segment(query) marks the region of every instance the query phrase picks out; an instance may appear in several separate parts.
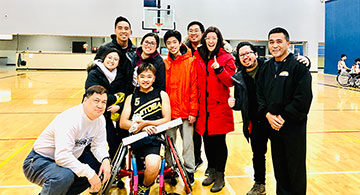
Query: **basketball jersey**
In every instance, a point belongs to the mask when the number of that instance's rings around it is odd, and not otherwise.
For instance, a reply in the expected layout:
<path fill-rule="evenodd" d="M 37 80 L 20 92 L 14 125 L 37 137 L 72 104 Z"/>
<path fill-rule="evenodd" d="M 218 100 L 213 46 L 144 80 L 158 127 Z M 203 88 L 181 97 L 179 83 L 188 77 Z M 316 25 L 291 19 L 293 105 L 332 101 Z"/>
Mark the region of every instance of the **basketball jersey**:
<path fill-rule="evenodd" d="M 147 93 L 142 92 L 137 88 L 132 97 L 131 102 L 131 113 L 130 117 L 131 119 L 134 114 L 139 114 L 142 118 L 144 120 L 156 120 L 162 118 L 163 118 L 162 113 L 162 104 L 161 94 L 160 96 L 161 90 L 159 89 L 155 89 L 155 88 L 151 91 Z"/>

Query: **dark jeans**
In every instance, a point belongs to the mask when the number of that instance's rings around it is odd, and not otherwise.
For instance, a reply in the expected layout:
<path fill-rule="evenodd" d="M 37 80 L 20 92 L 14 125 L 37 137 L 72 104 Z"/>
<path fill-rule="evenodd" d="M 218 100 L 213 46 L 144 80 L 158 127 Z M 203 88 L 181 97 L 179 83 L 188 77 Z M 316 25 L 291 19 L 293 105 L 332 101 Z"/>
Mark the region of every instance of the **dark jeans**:
<path fill-rule="evenodd" d="M 55 161 L 51 159 L 38 154 L 33 150 L 29 154 L 25 160 L 23 164 L 23 171 L 26 177 L 29 181 L 38 185 L 42 186 L 41 195 L 72 195 L 79 194 L 91 186 L 90 185 L 87 177 L 79 177 L 74 174 L 70 169 L 57 165 Z M 100 164 L 90 151 L 84 151 L 82 155 L 78 159 L 80 162 L 88 164 L 97 174 L 100 168 Z"/>
<path fill-rule="evenodd" d="M 284 126 L 279 131 L 272 130 L 270 136 L 271 143 L 272 157 L 275 175 L 275 178 L 277 182 L 277 186 L 276 191 L 278 195 L 305 195 L 306 193 L 306 126 L 306 119 L 305 122 L 296 124 L 284 123 Z"/>
<path fill-rule="evenodd" d="M 124 138 L 130 135 L 129 134 L 127 130 L 120 129 L 119 125 L 117 124 L 120 122 L 117 122 L 116 128 L 114 125 L 113 121 L 109 118 L 106 117 L 106 122 L 107 140 L 109 148 L 109 154 L 111 159 L 113 159 L 120 144 L 123 138 Z"/>
<path fill-rule="evenodd" d="M 194 130 L 193 134 L 194 148 L 195 165 L 198 164 L 203 161 L 201 158 L 201 149 L 202 141 L 202 137 L 199 133 Z"/>
<path fill-rule="evenodd" d="M 255 182 L 261 184 L 265 184 L 266 164 L 265 153 L 266 155 L 267 149 L 267 144 L 269 137 L 269 130 L 265 128 L 267 124 L 264 122 L 255 121 L 257 122 L 253 122 L 253 125 L 252 130 L 250 134 L 250 141 L 253 154 L 253 158 L 254 178 Z"/>
<path fill-rule="evenodd" d="M 226 142 L 226 134 L 212 135 L 208 135 L 207 131 L 206 130 L 203 136 L 203 137 L 205 152 L 208 162 L 208 168 L 213 168 L 217 171 L 220 172 L 224 172 L 226 164 L 228 153 Z"/>

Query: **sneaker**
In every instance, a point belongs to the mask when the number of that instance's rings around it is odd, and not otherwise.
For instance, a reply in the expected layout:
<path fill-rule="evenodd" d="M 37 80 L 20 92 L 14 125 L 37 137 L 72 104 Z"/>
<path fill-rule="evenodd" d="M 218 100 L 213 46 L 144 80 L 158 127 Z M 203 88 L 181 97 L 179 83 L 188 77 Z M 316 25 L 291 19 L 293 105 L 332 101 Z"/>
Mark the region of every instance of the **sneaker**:
<path fill-rule="evenodd" d="M 203 163 L 203 162 L 201 159 L 200 161 L 195 163 L 195 172 Z"/>
<path fill-rule="evenodd" d="M 247 194 L 248 195 L 265 195 L 266 193 L 265 186 L 266 185 L 262 184 L 255 183 L 252 188 Z"/>
<path fill-rule="evenodd" d="M 194 179 L 194 173 L 191 173 L 187 172 L 187 177 L 188 175 L 189 182 L 191 185 L 192 186 L 193 186 L 195 182 Z"/>
<path fill-rule="evenodd" d="M 209 176 L 209 173 L 210 171 L 208 167 L 205 172 L 205 176 Z"/>
<path fill-rule="evenodd" d="M 137 194 L 140 195 L 145 195 L 149 194 L 150 188 L 149 186 L 139 185 L 138 188 Z"/>

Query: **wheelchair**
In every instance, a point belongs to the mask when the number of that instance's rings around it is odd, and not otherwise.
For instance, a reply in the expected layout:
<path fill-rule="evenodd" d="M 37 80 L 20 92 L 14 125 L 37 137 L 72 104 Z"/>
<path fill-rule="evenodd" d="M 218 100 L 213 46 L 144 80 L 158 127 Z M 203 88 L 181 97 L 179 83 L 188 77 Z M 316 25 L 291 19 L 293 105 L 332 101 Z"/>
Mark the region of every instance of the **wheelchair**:
<path fill-rule="evenodd" d="M 351 73 L 347 71 L 346 72 L 342 71 L 337 75 L 336 79 L 339 85 L 345 87 L 351 87 L 360 88 L 360 75 L 355 73 Z"/>
<path fill-rule="evenodd" d="M 139 175 L 143 175 L 144 171 L 138 170 L 137 164 L 135 156 L 131 151 L 131 146 L 130 144 L 138 140 L 135 139 L 135 141 L 126 142 L 122 141 L 114 158 L 111 164 L 112 165 L 111 174 L 109 179 L 102 187 L 100 194 L 104 195 L 108 194 L 115 180 L 124 177 L 129 177 L 130 181 L 130 185 L 129 194 L 136 195 L 139 181 Z M 162 156 L 160 169 L 158 179 L 159 177 L 159 195 L 166 195 L 165 186 L 164 175 L 168 175 L 173 178 L 176 174 L 180 177 L 182 182 L 183 182 L 186 194 L 191 194 L 192 189 L 186 172 L 183 164 L 176 149 L 173 140 L 169 137 L 161 134 L 162 140 L 162 146 L 160 151 L 160 155 Z M 172 161 L 171 168 L 165 168 L 165 155 L 164 144 L 168 147 L 170 151 Z M 129 153 L 128 166 L 127 168 L 121 168 L 121 164 L 127 152 Z M 176 179 L 171 181 L 171 185 L 175 186 L 177 183 Z M 131 141 L 132 137 L 136 137 L 137 134 L 128 137 Z"/>

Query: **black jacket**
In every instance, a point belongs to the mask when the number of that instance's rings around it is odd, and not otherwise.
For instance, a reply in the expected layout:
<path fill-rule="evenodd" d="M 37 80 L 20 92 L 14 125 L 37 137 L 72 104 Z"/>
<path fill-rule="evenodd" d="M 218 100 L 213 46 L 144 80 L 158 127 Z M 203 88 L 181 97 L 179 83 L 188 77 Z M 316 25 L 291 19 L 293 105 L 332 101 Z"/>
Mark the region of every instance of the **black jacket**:
<path fill-rule="evenodd" d="M 256 94 L 256 80 L 258 79 L 259 71 L 262 67 L 264 63 L 264 59 L 257 59 L 258 65 L 258 71 L 256 74 L 254 79 L 247 73 L 245 67 L 241 65 L 238 65 L 239 71 L 232 76 L 234 82 L 234 86 L 235 106 L 231 109 L 237 110 L 241 110 L 243 121 L 243 133 L 247 140 L 249 140 L 250 133 L 249 130 L 249 120 L 252 124 L 261 122 L 265 120 L 265 117 L 261 116 L 258 111 L 258 106 Z"/>
<path fill-rule="evenodd" d="M 88 75 L 85 84 L 85 91 L 90 87 L 96 85 L 100 85 L 104 87 L 107 91 L 107 98 L 108 96 L 107 102 L 107 108 L 116 102 L 116 98 L 114 94 L 121 92 L 125 93 L 128 87 L 126 82 L 125 81 L 125 76 L 121 71 L 117 70 L 117 74 L 113 82 L 110 84 L 104 73 L 100 68 L 100 67 L 96 65 L 88 71 Z M 118 112 L 120 114 L 123 107 L 123 105 L 124 101 L 120 104 L 120 109 Z M 110 115 L 110 112 L 105 112 L 104 116 L 107 116 L 107 113 Z M 85 93 L 84 96 L 85 98 Z"/>
<path fill-rule="evenodd" d="M 286 123 L 294 124 L 306 121 L 312 100 L 311 75 L 307 67 L 298 62 L 293 54 L 291 52 L 282 62 L 278 62 L 279 64 L 278 70 L 276 72 L 274 63 L 276 59 L 272 58 L 264 64 L 263 68 L 260 70 L 256 85 L 258 102 L 259 104 L 259 111 L 262 116 L 265 116 L 267 112 L 276 115 L 281 115 L 284 119 Z"/>
<path fill-rule="evenodd" d="M 144 62 L 153 64 L 155 66 L 156 70 L 156 75 L 155 73 L 156 79 L 154 83 L 153 82 L 153 87 L 156 88 L 166 91 L 166 84 L 165 69 L 165 65 L 163 61 L 163 59 L 157 51 L 156 51 L 148 58 L 144 60 L 141 57 L 142 49 L 140 46 L 136 51 L 136 57 L 134 57 L 131 61 L 132 66 L 132 70 L 129 74 L 133 75 L 135 68 Z M 132 84 L 132 79 L 131 81 L 131 86 L 133 90 L 131 91 L 134 91 L 134 87 Z"/>
<path fill-rule="evenodd" d="M 103 55 L 105 48 L 105 47 L 116 48 L 121 54 L 126 56 L 130 61 L 134 58 L 136 54 L 135 55 L 136 50 L 136 46 L 134 45 L 133 44 L 129 38 L 128 43 L 128 47 L 124 49 L 117 43 L 116 36 L 117 35 L 113 34 L 111 35 L 112 41 L 104 44 L 100 46 L 94 59 L 94 60 L 99 59 L 101 59 L 102 54 Z"/>

